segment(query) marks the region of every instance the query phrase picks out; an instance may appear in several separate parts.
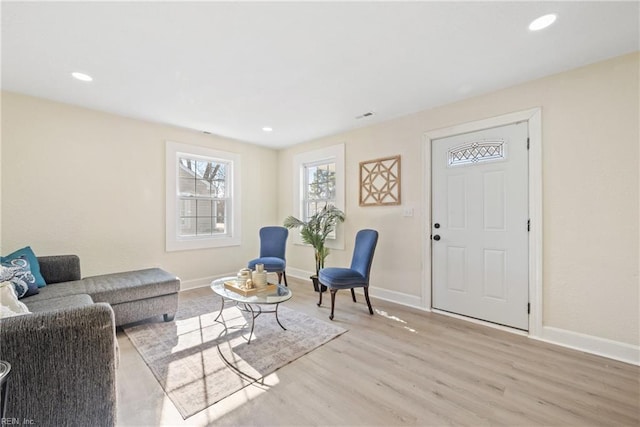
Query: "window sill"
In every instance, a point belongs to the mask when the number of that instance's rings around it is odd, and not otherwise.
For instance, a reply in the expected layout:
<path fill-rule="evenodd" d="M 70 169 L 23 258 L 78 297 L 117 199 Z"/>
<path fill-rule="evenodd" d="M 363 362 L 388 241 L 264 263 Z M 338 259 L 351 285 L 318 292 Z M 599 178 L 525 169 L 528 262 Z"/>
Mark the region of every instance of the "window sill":
<path fill-rule="evenodd" d="M 171 252 L 187 250 L 206 249 L 224 247 L 239 246 L 241 243 L 239 238 L 231 237 L 204 237 L 200 238 L 196 237 L 194 238 L 184 238 L 168 241 L 166 243 L 166 251 Z"/>

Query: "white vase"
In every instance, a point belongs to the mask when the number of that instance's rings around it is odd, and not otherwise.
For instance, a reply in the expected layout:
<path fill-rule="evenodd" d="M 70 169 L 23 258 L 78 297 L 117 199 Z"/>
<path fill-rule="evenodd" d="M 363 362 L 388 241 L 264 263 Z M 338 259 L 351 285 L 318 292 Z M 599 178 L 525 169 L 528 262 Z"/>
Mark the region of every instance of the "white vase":
<path fill-rule="evenodd" d="M 254 284 L 255 287 L 262 287 L 267 285 L 267 272 L 263 270 L 264 271 L 257 271 L 257 270 L 252 272 L 252 280 Z"/>

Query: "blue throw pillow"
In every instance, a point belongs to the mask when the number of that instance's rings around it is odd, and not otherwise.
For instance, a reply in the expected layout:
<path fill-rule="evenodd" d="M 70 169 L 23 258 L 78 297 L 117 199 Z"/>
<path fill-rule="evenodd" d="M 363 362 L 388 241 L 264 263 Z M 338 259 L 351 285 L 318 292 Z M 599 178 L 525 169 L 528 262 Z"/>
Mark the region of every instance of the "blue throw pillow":
<path fill-rule="evenodd" d="M 0 268 L 0 282 L 8 281 L 12 283 L 16 291 L 18 299 L 39 293 L 35 278 L 31 271 L 29 263 L 25 257 L 22 257 L 2 262 Z"/>
<path fill-rule="evenodd" d="M 0 262 L 10 261 L 21 257 L 27 260 L 29 264 L 32 273 L 35 279 L 35 282 L 38 288 L 43 288 L 46 284 L 44 277 L 41 274 L 39 264 L 36 256 L 32 250 L 29 246 L 28 246 L 1 258 Z"/>

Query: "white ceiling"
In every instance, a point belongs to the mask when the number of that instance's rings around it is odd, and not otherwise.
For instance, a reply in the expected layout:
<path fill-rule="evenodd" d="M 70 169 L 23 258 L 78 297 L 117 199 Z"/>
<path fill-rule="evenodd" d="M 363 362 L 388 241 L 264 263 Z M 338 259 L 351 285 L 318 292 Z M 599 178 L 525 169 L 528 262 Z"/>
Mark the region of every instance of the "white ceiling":
<path fill-rule="evenodd" d="M 181 2 L 2 2 L 2 89 L 129 116 L 199 130 L 272 147 L 283 147 L 393 118 L 638 50 L 639 46 L 639 2 L 595 2 Z M 559 15 L 555 25 L 535 34 L 526 28 L 531 20 L 550 11 Z M 82 83 L 70 77 L 72 71 L 81 71 L 95 77 L 92 83 Z M 376 112 L 373 116 L 355 119 L 366 112 Z M 275 129 L 270 134 L 262 131 L 264 125 Z"/>

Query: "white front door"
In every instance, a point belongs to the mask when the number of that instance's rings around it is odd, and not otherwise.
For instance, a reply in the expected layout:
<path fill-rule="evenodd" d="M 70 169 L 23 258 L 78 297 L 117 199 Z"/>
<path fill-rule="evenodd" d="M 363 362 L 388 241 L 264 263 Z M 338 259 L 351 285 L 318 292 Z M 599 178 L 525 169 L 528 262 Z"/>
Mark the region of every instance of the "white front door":
<path fill-rule="evenodd" d="M 526 121 L 480 131 L 433 140 L 431 161 L 432 181 L 432 303 L 434 308 L 528 331 L 528 147 L 528 129 Z"/>

